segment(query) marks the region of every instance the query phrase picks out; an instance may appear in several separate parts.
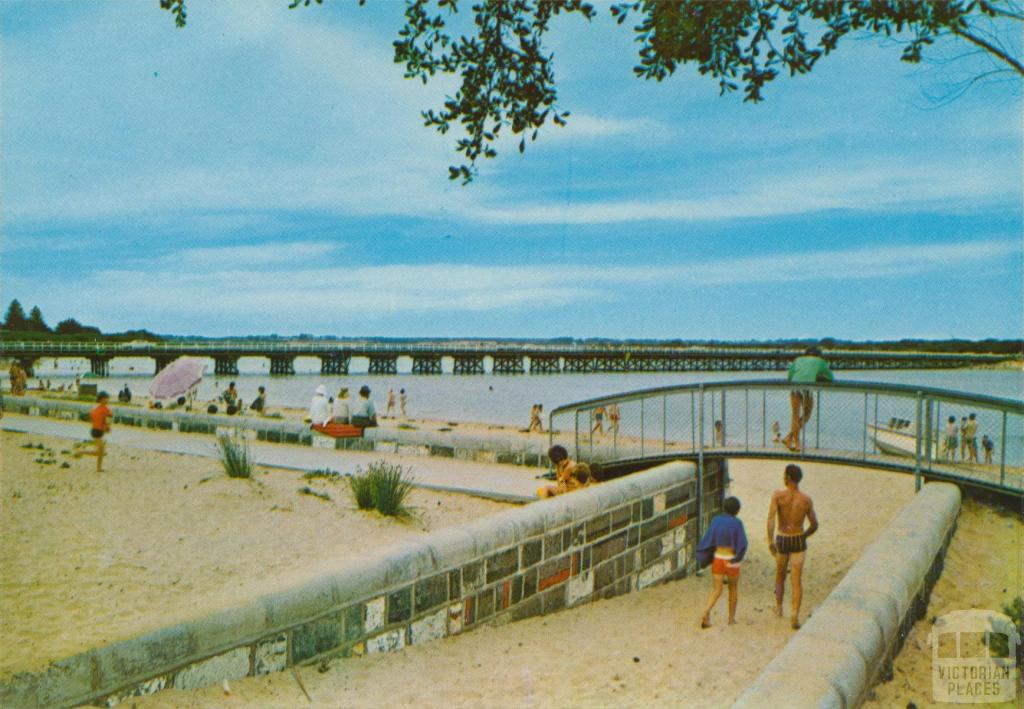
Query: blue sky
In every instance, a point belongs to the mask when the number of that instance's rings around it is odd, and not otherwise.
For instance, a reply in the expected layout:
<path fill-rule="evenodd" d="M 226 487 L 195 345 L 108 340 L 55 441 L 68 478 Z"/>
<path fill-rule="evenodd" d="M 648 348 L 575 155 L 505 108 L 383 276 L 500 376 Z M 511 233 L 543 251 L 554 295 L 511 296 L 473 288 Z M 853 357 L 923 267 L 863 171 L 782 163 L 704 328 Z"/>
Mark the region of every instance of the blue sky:
<path fill-rule="evenodd" d="M 186 30 L 152 2 L 0 2 L 0 155 L 3 242 L 0 297 L 39 306 L 51 325 L 68 316 L 110 331 L 138 327 L 174 334 L 227 335 L 303 332 L 330 335 L 762 339 L 828 336 L 851 339 L 1021 337 L 1023 324 L 1020 83 L 979 84 L 955 101 L 930 101 L 958 81 L 962 65 L 936 62 L 916 67 L 899 62 L 899 47 L 868 38 L 848 42 L 807 76 L 773 82 L 762 105 L 718 95 L 717 84 L 688 67 L 661 85 L 632 77 L 637 51 L 628 28 L 616 26 L 604 9 L 590 26 L 578 17 L 558 18 L 551 39 L 562 107 L 574 113 L 567 129 L 549 128 L 520 156 L 510 141 L 469 188 L 447 181 L 447 165 L 457 162 L 453 140 L 421 126 L 420 110 L 438 105 L 453 84 L 406 81 L 390 54 L 404 4 L 386 0 L 360 8 L 342 1 L 288 11 L 286 1 L 190 3 Z M 957 48 L 940 46 L 933 56 L 951 56 Z"/>

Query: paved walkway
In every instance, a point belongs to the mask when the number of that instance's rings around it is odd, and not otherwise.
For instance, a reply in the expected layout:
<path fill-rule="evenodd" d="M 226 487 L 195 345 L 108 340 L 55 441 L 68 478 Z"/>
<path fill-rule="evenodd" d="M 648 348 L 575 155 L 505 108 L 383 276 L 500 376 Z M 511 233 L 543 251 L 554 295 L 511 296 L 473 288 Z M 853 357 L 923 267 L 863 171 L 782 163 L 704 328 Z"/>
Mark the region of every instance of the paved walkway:
<path fill-rule="evenodd" d="M 301 470 L 330 469 L 345 473 L 353 472 L 359 467 L 383 458 L 412 468 L 416 486 L 424 488 L 460 492 L 500 500 L 527 501 L 536 499 L 536 488 L 542 483 L 535 478 L 539 471 L 531 468 L 434 457 L 323 449 L 304 446 L 250 441 L 250 447 L 259 465 Z M 151 450 L 217 458 L 213 436 L 128 427 L 115 426 L 108 438 L 109 445 L 142 450 Z M 0 429 L 82 440 L 88 439 L 88 424 L 25 416 L 7 413 L 0 420 Z"/>

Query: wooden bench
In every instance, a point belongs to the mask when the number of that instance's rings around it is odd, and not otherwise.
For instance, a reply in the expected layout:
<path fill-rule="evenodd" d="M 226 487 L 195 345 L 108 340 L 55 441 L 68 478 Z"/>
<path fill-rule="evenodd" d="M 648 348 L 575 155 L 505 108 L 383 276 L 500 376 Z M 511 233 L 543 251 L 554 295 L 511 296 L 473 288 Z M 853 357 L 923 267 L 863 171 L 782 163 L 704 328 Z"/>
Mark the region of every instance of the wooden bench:
<path fill-rule="evenodd" d="M 319 433 L 335 438 L 359 438 L 363 437 L 363 428 L 346 424 L 332 422 L 325 424 L 315 424 L 311 425 L 311 429 Z"/>

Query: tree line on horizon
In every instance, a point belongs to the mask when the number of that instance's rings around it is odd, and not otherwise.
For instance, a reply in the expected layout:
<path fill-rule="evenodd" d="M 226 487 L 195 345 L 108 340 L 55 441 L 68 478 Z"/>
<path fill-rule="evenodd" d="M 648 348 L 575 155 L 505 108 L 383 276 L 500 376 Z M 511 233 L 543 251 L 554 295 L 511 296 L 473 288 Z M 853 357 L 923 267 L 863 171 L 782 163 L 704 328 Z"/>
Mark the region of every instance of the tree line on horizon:
<path fill-rule="evenodd" d="M 82 324 L 77 319 L 70 317 L 60 321 L 53 329 L 47 324 L 39 306 L 33 306 L 26 317 L 23 305 L 17 299 L 12 299 L 0 328 L 6 336 L 16 334 L 20 337 L 36 339 L 52 336 L 92 337 L 96 338 L 162 340 L 160 336 L 143 329 L 128 330 L 120 333 L 103 333 L 98 327 Z"/>

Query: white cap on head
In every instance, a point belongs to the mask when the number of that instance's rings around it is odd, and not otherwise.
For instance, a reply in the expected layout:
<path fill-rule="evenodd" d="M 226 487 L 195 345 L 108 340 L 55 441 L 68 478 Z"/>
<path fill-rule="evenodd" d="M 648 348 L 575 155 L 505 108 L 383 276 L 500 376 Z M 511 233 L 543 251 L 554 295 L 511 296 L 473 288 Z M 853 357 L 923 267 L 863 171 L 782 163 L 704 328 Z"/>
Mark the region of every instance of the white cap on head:
<path fill-rule="evenodd" d="M 315 390 L 315 394 L 317 395 L 326 396 L 326 389 L 324 385 L 319 385 Z"/>

